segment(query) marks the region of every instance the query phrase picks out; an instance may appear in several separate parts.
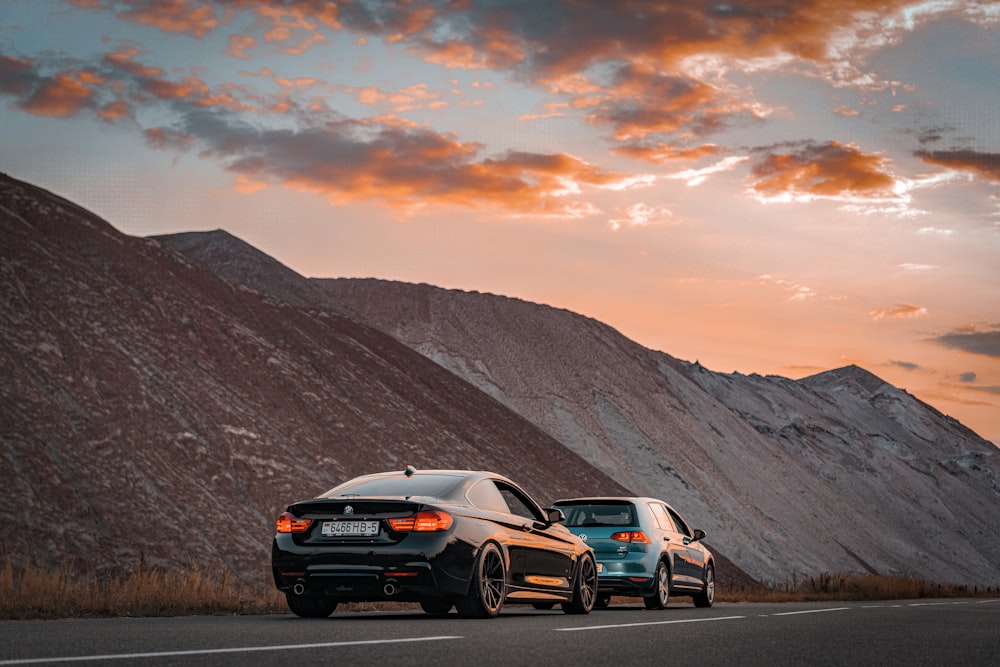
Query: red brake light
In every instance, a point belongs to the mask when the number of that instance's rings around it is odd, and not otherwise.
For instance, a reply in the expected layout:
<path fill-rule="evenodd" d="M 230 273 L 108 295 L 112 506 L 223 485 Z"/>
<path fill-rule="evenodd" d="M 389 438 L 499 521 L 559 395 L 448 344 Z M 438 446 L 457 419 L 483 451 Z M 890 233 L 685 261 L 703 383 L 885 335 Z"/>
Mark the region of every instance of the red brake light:
<path fill-rule="evenodd" d="M 296 517 L 289 512 L 285 512 L 279 516 L 276 522 L 276 533 L 297 533 L 306 531 L 313 520 Z"/>
<path fill-rule="evenodd" d="M 415 523 L 415 516 L 409 516 L 411 517 L 399 518 L 390 518 L 386 520 L 392 530 L 398 532 L 411 532 Z"/>
<path fill-rule="evenodd" d="M 626 531 L 622 532 L 617 532 L 611 535 L 611 539 L 617 541 L 624 542 L 645 543 L 649 545 L 650 541 L 643 531 Z"/>
<path fill-rule="evenodd" d="M 408 517 L 386 519 L 392 530 L 398 532 L 436 532 L 448 530 L 453 525 L 453 519 L 451 515 L 445 512 L 437 510 L 424 510 Z"/>

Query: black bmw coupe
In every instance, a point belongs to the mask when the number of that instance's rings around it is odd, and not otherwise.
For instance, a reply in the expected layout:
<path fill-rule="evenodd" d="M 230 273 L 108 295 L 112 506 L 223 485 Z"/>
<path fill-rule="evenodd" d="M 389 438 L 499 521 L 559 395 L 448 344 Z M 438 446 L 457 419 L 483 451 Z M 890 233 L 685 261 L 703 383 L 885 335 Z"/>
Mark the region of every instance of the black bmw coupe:
<path fill-rule="evenodd" d="M 461 616 L 475 618 L 496 617 L 504 604 L 526 603 L 542 609 L 560 604 L 565 613 L 586 614 L 594 607 L 598 573 L 592 550 L 560 523 L 565 518 L 559 509 L 542 509 L 530 496 L 509 479 L 491 472 L 455 470 L 416 470 L 410 466 L 404 471 L 365 475 L 346 482 L 313 499 L 296 502 L 278 517 L 272 549 L 272 568 L 275 586 L 285 594 L 291 611 L 301 617 L 326 617 L 342 602 L 392 600 L 418 602 L 426 613 L 447 614 L 454 606 Z"/>

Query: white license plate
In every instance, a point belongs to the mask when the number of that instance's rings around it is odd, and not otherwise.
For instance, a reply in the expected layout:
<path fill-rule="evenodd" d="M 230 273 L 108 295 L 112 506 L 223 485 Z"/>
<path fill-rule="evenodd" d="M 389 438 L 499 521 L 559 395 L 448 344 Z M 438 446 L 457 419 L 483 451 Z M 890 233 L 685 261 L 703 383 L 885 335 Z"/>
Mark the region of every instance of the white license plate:
<path fill-rule="evenodd" d="M 322 525 L 322 535 L 331 537 L 340 536 L 376 536 L 379 532 L 379 521 L 325 521 Z"/>
<path fill-rule="evenodd" d="M 601 575 L 604 571 L 604 564 L 600 562 L 596 563 L 597 569 L 597 574 Z"/>

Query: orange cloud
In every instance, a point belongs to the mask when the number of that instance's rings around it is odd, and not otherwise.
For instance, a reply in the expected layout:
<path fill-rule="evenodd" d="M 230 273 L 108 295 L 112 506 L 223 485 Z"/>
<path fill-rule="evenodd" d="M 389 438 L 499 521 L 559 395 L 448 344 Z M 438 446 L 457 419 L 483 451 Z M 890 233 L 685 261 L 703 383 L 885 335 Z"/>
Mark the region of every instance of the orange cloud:
<path fill-rule="evenodd" d="M 144 97 L 148 95 L 162 101 L 180 101 L 204 108 L 214 107 L 231 110 L 258 111 L 262 108 L 275 107 L 277 102 L 247 93 L 236 84 L 223 84 L 213 89 L 199 77 L 193 74 L 186 75 L 177 80 L 172 80 L 166 77 L 166 73 L 162 68 L 145 65 L 135 59 L 141 53 L 135 49 L 126 49 L 118 52 L 106 54 L 103 58 L 104 63 L 117 78 L 116 85 L 132 88 L 135 94 Z"/>
<path fill-rule="evenodd" d="M 491 68 L 546 88 L 550 94 L 571 97 L 569 107 L 587 113 L 589 122 L 611 128 L 614 141 L 628 143 L 650 139 L 673 143 L 679 138 L 708 135 L 732 124 L 760 118 L 761 112 L 749 98 L 753 92 L 725 88 L 713 75 L 744 62 L 757 69 L 781 67 L 803 62 L 838 85 L 874 86 L 898 84 L 878 82 L 872 74 L 858 71 L 854 51 L 875 48 L 943 12 L 959 13 L 975 21 L 976 9 L 908 0 L 862 0 L 846 3 L 829 0 L 802 0 L 798 2 L 692 3 L 637 0 L 627 3 L 581 3 L 570 0 L 530 3 L 501 0 L 493 2 L 332 2 L 316 0 L 277 3 L 267 0 L 74 0 L 75 4 L 116 13 L 121 19 L 200 37 L 228 22 L 238 13 L 250 14 L 256 34 L 231 35 L 227 54 L 243 59 L 260 40 L 285 53 L 300 53 L 328 39 L 330 31 L 350 30 L 359 44 L 376 35 L 386 42 L 401 44 L 428 61 L 450 68 Z M 551 117 L 552 109 L 543 114 L 526 114 L 524 118 Z M 855 114 L 840 106 L 834 113 Z M 647 151 L 643 160 L 660 160 Z"/>
<path fill-rule="evenodd" d="M 661 142 L 651 145 L 646 145 L 634 143 L 620 146 L 612 150 L 613 154 L 621 155 L 641 160 L 655 164 L 661 164 L 672 161 L 691 160 L 696 160 L 716 155 L 721 151 L 720 147 L 714 144 L 706 144 L 690 148 L 672 145 Z"/>
<path fill-rule="evenodd" d="M 821 143 L 801 143 L 794 152 L 778 152 L 778 146 L 760 150 L 764 154 L 755 161 L 751 174 L 751 190 L 761 196 L 772 198 L 791 196 L 841 197 L 847 196 L 870 197 L 884 197 L 893 195 L 894 178 L 889 174 L 884 159 L 876 155 L 862 153 L 858 148 L 836 142 Z"/>
<path fill-rule="evenodd" d="M 62 118 L 73 117 L 82 111 L 96 107 L 95 87 L 105 80 L 92 70 L 68 68 L 51 75 L 45 73 L 39 68 L 45 65 L 33 60 L 23 60 L 2 55 L 0 59 L 0 93 L 15 96 L 13 106 L 34 115 Z"/>
<path fill-rule="evenodd" d="M 886 22 L 885 32 L 908 29 L 940 10 L 914 0 L 862 0 L 852 3 L 818 0 L 789 3 L 690 3 L 637 0 L 628 3 L 524 2 L 332 2 L 316 0 L 277 3 L 266 0 L 71 0 L 74 4 L 170 32 L 202 37 L 244 12 L 239 25 L 247 33 L 229 36 L 228 54 L 241 59 L 260 44 L 284 53 L 300 52 L 328 38 L 329 30 L 351 30 L 357 42 L 374 35 L 448 67 L 486 67 L 502 70 L 521 83 L 534 84 L 558 99 L 543 106 L 548 115 L 577 113 L 605 129 L 618 144 L 613 152 L 656 164 L 701 158 L 722 152 L 703 137 L 734 124 L 758 120 L 763 114 L 748 98 L 754 92 L 729 86 L 719 71 L 742 60 L 760 68 L 809 61 L 810 72 L 830 73 L 880 18 L 899 18 L 901 8 L 910 8 L 911 24 Z M 473 206 L 489 202 L 521 211 L 579 212 L 586 188 L 626 187 L 637 178 L 605 170 L 566 154 L 514 153 L 482 159 L 481 146 L 407 125 L 399 118 L 344 120 L 321 97 L 300 94 L 314 83 L 271 76 L 281 92 L 265 95 L 233 84 L 209 85 L 195 72 L 179 74 L 143 64 L 137 49 L 124 49 L 91 68 L 52 60 L 47 70 L 38 62 L 0 56 L 0 93 L 16 98 L 12 106 L 37 114 L 72 115 L 88 109 L 107 121 L 140 116 L 141 105 L 167 111 L 169 120 L 145 132 L 149 145 L 168 150 L 199 149 L 251 183 L 276 182 L 317 192 L 334 200 L 378 196 L 395 203 L 448 201 Z M 754 152 L 750 191 L 762 197 L 897 197 L 886 160 L 850 145 L 828 142 L 763 147 Z M 391 102 L 400 110 L 442 104 L 441 93 L 417 85 L 394 93 L 368 88 L 353 91 L 367 104 Z M 918 153 L 918 157 L 997 178 L 995 155 L 955 152 Z M 232 111 L 284 114 L 284 130 L 253 127 Z M 684 178 L 704 176 L 705 170 L 685 172 Z M 721 161 L 712 168 L 732 168 L 734 161 Z"/>
<path fill-rule="evenodd" d="M 485 69 L 487 65 L 486 58 L 480 55 L 473 46 L 456 41 L 422 47 L 423 59 L 430 63 L 453 69 Z"/>
<path fill-rule="evenodd" d="M 904 304 L 888 307 L 880 307 L 876 308 L 869 313 L 871 319 L 876 321 L 886 319 L 893 320 L 912 319 L 928 315 L 926 308 L 922 307 Z"/>
<path fill-rule="evenodd" d="M 243 175 L 238 175 L 236 181 L 235 189 L 242 194 L 251 194 L 268 187 L 267 182 L 261 181 L 253 180 Z"/>
<path fill-rule="evenodd" d="M 131 116 L 131 107 L 123 100 L 115 100 L 115 101 L 102 106 L 97 111 L 98 116 L 104 120 L 109 121 L 120 120 Z"/>
<path fill-rule="evenodd" d="M 243 180 L 238 183 L 241 188 L 264 182 L 278 182 L 288 187 L 320 194 L 335 203 L 377 198 L 393 206 L 408 208 L 440 204 L 471 206 L 500 206 L 516 212 L 553 216 L 576 216 L 596 210 L 583 199 L 586 189 L 621 187 L 633 177 L 611 172 L 570 155 L 514 152 L 478 161 L 479 144 L 460 142 L 450 135 L 437 134 L 390 117 L 378 122 L 343 121 L 320 128 L 295 132 L 257 129 L 241 124 L 228 124 L 217 118 L 192 118 L 186 127 L 155 128 L 145 133 L 149 145 L 166 150 L 198 149 L 203 156 L 213 157 Z"/>
<path fill-rule="evenodd" d="M 990 180 L 1000 181 L 1000 153 L 991 153 L 972 150 L 946 150 L 944 151 L 916 151 L 914 155 L 927 163 L 963 171 L 968 171 Z"/>
<path fill-rule="evenodd" d="M 28 112 L 37 115 L 67 118 L 75 115 L 88 105 L 92 99 L 93 95 L 92 91 L 80 81 L 78 77 L 70 73 L 61 73 L 49 79 L 42 80 L 32 93 L 19 103 L 19 107 Z"/>
<path fill-rule="evenodd" d="M 114 68 L 138 78 L 158 78 L 166 74 L 162 68 L 146 66 L 135 60 L 135 57 L 145 53 L 133 48 L 127 48 L 122 51 L 105 54 L 103 58 L 104 62 Z"/>
<path fill-rule="evenodd" d="M 226 54 L 239 59 L 249 59 L 248 51 L 255 49 L 257 45 L 257 40 L 251 36 L 232 34 L 229 38 Z"/>
<path fill-rule="evenodd" d="M 664 75 L 649 67 L 627 66 L 617 71 L 612 87 L 605 92 L 606 98 L 591 114 L 588 119 L 595 124 L 608 124 L 614 126 L 614 138 L 620 141 L 641 139 L 652 133 L 671 134 L 683 127 L 699 124 L 707 127 L 715 125 L 714 115 L 724 111 L 716 104 L 719 93 L 715 88 L 703 82 L 685 77 Z"/>
<path fill-rule="evenodd" d="M 125 5 L 117 14 L 119 18 L 154 27 L 165 32 L 187 33 L 199 38 L 218 27 L 221 23 L 213 3 L 197 3 L 186 0 L 125 0 L 121 2 L 104 2 L 114 7 Z"/>

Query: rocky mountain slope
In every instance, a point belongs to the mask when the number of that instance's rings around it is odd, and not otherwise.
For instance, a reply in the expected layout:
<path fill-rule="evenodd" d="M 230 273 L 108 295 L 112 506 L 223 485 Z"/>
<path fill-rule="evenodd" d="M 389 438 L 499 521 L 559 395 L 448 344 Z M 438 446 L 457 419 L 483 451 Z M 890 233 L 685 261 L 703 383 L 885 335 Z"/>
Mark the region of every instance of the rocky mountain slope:
<path fill-rule="evenodd" d="M 847 367 L 798 381 L 783 378 L 719 374 L 637 345 L 606 325 L 573 313 L 504 297 L 377 280 L 316 280 L 352 317 L 382 329 L 494 396 L 636 493 L 662 497 L 681 509 L 752 576 L 779 582 L 798 574 L 846 571 L 909 575 L 963 583 L 1000 582 L 1000 450 L 962 425 L 858 367 Z"/>
<path fill-rule="evenodd" d="M 382 281 L 306 279 L 224 231 L 142 239 L 122 235 L 101 219 L 52 194 L 0 175 L 0 432 L 0 547 L 16 560 L 102 572 L 134 567 L 140 556 L 158 567 L 225 566 L 246 577 L 265 577 L 273 515 L 292 499 L 310 496 L 353 474 L 405 465 L 486 468 L 508 473 L 544 501 L 583 493 L 646 494 L 665 498 L 706 531 L 716 553 L 733 558 L 720 573 L 732 581 L 743 573 L 778 582 L 823 571 L 860 571 L 914 575 L 951 583 L 1000 584 L 1000 490 L 997 448 L 934 409 L 855 366 L 799 380 L 718 373 L 642 347 L 603 324 L 567 311 L 498 296 Z"/>
<path fill-rule="evenodd" d="M 324 302 L 391 334 L 520 413 L 636 493 L 665 497 L 680 508 L 741 566 L 756 577 L 778 581 L 822 571 L 848 571 L 911 575 L 972 584 L 999 580 L 1000 495 L 996 448 L 953 420 L 858 367 L 848 367 L 796 382 L 784 378 L 719 374 L 639 346 L 603 324 L 562 310 L 497 296 L 375 280 L 311 280 L 325 290 Z M 165 239 L 217 271 L 226 280 L 281 297 L 273 286 L 287 281 L 259 270 L 247 271 L 256 253 L 219 231 Z"/>
<path fill-rule="evenodd" d="M 18 566 L 26 563 L 100 575 L 134 569 L 141 557 L 154 568 L 227 567 L 243 578 L 269 580 L 269 557 L 274 518 L 290 502 L 315 495 L 356 474 L 406 466 L 482 468 L 509 474 L 543 502 L 589 492 L 622 493 L 627 489 L 531 423 L 460 378 L 383 333 L 324 308 L 323 295 L 299 276 L 290 287 L 276 279 L 268 285 L 281 299 L 232 285 L 160 241 L 125 236 L 102 220 L 62 198 L 0 174 L 0 544 L 0 553 Z M 264 262 L 272 278 L 284 267 Z"/>

